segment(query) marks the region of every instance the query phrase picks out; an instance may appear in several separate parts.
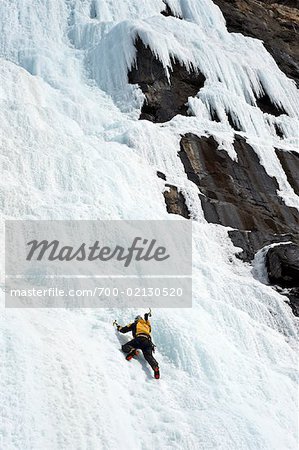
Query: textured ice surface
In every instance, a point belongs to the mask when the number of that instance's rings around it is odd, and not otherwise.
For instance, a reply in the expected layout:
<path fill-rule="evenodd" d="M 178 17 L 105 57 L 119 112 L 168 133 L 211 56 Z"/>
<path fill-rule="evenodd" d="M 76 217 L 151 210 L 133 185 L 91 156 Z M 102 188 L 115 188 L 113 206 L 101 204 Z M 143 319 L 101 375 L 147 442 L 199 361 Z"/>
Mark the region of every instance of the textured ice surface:
<path fill-rule="evenodd" d="M 1 171 L 0 190 L 2 218 L 59 219 L 168 219 L 163 196 L 164 182 L 156 176 L 156 169 L 166 174 L 168 182 L 176 184 L 183 192 L 194 220 L 194 297 L 192 310 L 156 310 L 153 319 L 153 336 L 158 348 L 157 357 L 161 365 L 162 379 L 156 382 L 141 359 L 128 364 L 118 351 L 120 344 L 111 325 L 116 316 L 120 322 L 128 322 L 137 311 L 93 310 L 1 310 L 1 402 L 4 419 L 0 426 L 1 448 L 14 449 L 135 449 L 296 449 L 296 421 L 297 413 L 295 327 L 293 316 L 280 295 L 253 277 L 249 266 L 243 264 L 233 256 L 235 250 L 223 227 L 205 223 L 196 188 L 187 178 L 178 156 L 180 134 L 190 132 L 215 136 L 221 147 L 234 157 L 233 132 L 225 113 L 229 111 L 243 129 L 242 133 L 254 147 L 269 174 L 277 177 L 281 195 L 289 205 L 298 206 L 298 199 L 288 182 L 273 147 L 296 150 L 298 95 L 293 82 L 285 77 L 259 41 L 227 32 L 221 11 L 209 0 L 168 0 L 169 4 L 184 20 L 160 15 L 165 6 L 161 0 L 145 0 L 3 0 L 0 4 L 1 49 L 0 72 Z M 171 59 L 175 57 L 188 66 L 198 67 L 208 79 L 196 98 L 188 99 L 192 117 L 175 116 L 169 123 L 159 124 L 138 120 L 143 95 L 139 88 L 127 84 L 127 71 L 135 62 L 134 40 L 138 34 L 163 63 L 166 71 L 171 70 Z M 256 106 L 256 97 L 262 93 L 262 85 L 273 102 L 283 107 L 288 114 L 277 118 L 261 112 Z M 282 141 L 275 133 L 274 123 L 279 123 L 285 136 Z M 211 121 L 211 109 L 216 109 L 221 122 Z"/>

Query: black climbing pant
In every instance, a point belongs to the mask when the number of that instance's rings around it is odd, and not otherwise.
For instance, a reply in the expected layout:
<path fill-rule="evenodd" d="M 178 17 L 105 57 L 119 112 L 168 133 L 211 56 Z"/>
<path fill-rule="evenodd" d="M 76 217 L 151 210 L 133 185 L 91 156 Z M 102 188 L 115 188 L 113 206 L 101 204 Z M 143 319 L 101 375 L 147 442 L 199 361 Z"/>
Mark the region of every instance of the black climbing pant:
<path fill-rule="evenodd" d="M 150 338 L 142 337 L 138 337 L 137 335 L 137 337 L 133 339 L 127 343 L 121 346 L 124 353 L 128 353 L 132 350 L 134 349 L 138 349 L 142 350 L 144 357 L 151 367 L 154 369 L 158 367 L 158 363 L 154 357 L 153 356 L 154 345 L 153 344 Z"/>

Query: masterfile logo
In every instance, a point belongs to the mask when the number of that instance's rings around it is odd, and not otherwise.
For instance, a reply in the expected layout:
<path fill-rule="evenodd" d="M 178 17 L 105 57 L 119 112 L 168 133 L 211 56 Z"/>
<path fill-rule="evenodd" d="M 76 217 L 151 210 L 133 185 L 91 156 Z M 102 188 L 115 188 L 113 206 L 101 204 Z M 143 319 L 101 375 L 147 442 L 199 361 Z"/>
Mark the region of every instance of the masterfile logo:
<path fill-rule="evenodd" d="M 190 307 L 192 295 L 192 221 L 182 220 L 156 221 L 6 221 L 6 307 L 137 307 L 147 305 L 158 307 Z"/>
<path fill-rule="evenodd" d="M 134 258 L 138 261 L 144 260 L 149 261 L 154 258 L 157 261 L 164 261 L 171 256 L 166 252 L 166 248 L 162 246 L 156 246 L 155 238 L 150 241 L 141 237 L 136 237 L 128 248 L 117 245 L 113 248 L 107 245 L 100 246 L 99 241 L 95 241 L 91 246 L 84 242 L 77 248 L 67 245 L 61 245 L 60 241 L 56 240 L 50 242 L 47 240 L 38 241 L 34 240 L 27 243 L 30 248 L 29 252 L 26 258 L 27 261 L 33 261 L 35 256 L 37 261 L 41 261 L 44 257 L 51 261 L 59 260 L 62 261 L 71 261 L 75 260 L 80 261 L 93 261 L 97 260 L 106 261 L 113 259 L 124 262 L 124 266 L 128 267 Z"/>

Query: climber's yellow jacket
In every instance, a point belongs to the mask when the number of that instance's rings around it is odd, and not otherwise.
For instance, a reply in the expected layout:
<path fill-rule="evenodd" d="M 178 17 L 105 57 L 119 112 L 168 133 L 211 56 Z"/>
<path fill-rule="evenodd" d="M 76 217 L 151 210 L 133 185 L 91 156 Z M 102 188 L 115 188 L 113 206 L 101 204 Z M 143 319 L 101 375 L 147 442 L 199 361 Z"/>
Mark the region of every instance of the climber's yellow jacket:
<path fill-rule="evenodd" d="M 130 331 L 132 331 L 133 336 L 134 338 L 138 336 L 149 336 L 150 338 L 151 328 L 150 320 L 140 319 L 136 322 L 134 322 L 127 325 L 123 327 L 119 326 L 118 330 L 122 333 L 126 333 Z"/>
<path fill-rule="evenodd" d="M 143 334 L 150 335 L 151 331 L 151 325 L 149 321 L 150 320 L 146 320 L 142 319 L 143 320 L 138 320 L 138 322 L 136 324 L 136 336 L 140 335 L 138 334 Z"/>

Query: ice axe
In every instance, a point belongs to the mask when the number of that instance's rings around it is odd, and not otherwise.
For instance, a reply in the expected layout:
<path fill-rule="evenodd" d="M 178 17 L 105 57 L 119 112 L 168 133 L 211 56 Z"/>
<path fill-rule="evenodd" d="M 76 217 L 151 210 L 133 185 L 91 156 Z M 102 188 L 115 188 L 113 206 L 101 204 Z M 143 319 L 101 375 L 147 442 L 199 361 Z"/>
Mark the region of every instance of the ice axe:
<path fill-rule="evenodd" d="M 144 314 L 144 319 L 147 320 L 149 319 L 147 318 L 152 316 L 151 312 L 151 308 L 147 308 L 149 309 L 149 312 Z"/>
<path fill-rule="evenodd" d="M 114 319 L 113 326 L 119 327 L 117 326 L 119 326 L 116 319 L 115 321 Z"/>

